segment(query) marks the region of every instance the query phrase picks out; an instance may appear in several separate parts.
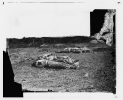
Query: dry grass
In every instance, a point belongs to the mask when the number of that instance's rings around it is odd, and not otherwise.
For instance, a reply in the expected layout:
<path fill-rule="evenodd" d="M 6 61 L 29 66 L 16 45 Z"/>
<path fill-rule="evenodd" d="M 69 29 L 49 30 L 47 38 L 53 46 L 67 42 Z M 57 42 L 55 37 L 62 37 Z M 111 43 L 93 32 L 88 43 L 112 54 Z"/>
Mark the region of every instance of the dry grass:
<path fill-rule="evenodd" d="M 53 91 L 66 91 L 77 92 L 77 91 L 81 92 L 93 91 L 97 91 L 96 85 L 95 84 L 94 73 L 101 68 L 102 68 L 108 65 L 111 65 L 109 58 L 111 58 L 111 55 L 103 52 L 85 53 L 80 54 L 66 53 L 56 53 L 56 55 L 66 55 L 74 59 L 78 59 L 80 63 L 80 68 L 75 70 L 76 69 L 63 69 L 59 70 L 51 69 L 39 68 L 31 67 L 31 65 L 32 61 L 38 57 L 41 54 L 48 51 L 44 51 L 42 52 L 41 48 L 21 48 L 19 49 L 10 49 L 10 54 L 13 53 L 21 54 L 19 55 L 21 58 L 22 59 L 18 58 L 18 62 L 13 63 L 13 69 L 15 76 L 15 81 L 21 83 L 23 87 L 23 89 L 33 90 L 40 91 L 47 90 L 49 89 Z M 57 50 L 59 50 L 59 48 L 48 48 L 46 49 L 50 52 L 53 52 Z M 31 59 L 25 60 L 25 56 L 26 56 L 33 59 Z M 11 59 L 11 63 L 14 60 L 16 59 Z M 27 53 L 22 53 L 22 52 L 26 52 Z M 23 58 L 22 56 L 23 54 Z"/>

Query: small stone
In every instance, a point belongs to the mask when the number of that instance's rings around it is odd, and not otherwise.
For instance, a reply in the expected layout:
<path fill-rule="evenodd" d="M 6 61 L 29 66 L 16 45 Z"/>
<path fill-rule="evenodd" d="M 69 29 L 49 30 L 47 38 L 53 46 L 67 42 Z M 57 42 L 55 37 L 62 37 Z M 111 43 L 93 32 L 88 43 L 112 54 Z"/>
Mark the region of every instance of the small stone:
<path fill-rule="evenodd" d="M 84 77 L 88 77 L 89 75 L 87 72 L 84 76 Z"/>

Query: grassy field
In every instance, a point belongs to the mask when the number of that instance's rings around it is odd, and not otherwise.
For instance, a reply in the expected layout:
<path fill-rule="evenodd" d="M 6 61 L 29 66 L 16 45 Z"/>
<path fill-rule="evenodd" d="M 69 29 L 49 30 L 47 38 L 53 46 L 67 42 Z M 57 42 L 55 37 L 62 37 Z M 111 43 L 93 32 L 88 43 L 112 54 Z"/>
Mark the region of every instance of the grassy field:
<path fill-rule="evenodd" d="M 94 52 L 92 53 L 82 53 L 78 54 L 70 53 L 56 53 L 53 51 L 61 50 L 64 48 L 60 47 L 54 47 L 50 45 L 48 48 L 22 48 L 9 49 L 9 53 L 11 62 L 13 66 L 13 71 L 15 75 L 14 80 L 17 82 L 22 84 L 22 88 L 27 90 L 34 91 L 46 91 L 50 90 L 56 92 L 60 92 L 58 91 L 65 92 L 112 92 L 113 90 L 114 85 L 115 81 L 114 82 L 115 77 L 115 73 L 113 70 L 114 63 L 113 65 L 112 60 L 113 59 L 114 61 L 114 59 L 110 53 L 111 53 L 113 49 L 111 48 L 107 48 L 107 46 L 103 45 L 99 45 L 81 44 L 75 44 L 82 47 L 83 46 L 87 46 L 94 50 Z M 36 68 L 31 66 L 31 64 L 37 57 L 46 52 L 51 52 L 56 54 L 57 55 L 66 55 L 74 59 L 75 59 L 79 60 L 80 66 L 80 68 L 78 69 L 54 69 Z M 102 49 L 96 49 L 98 48 L 100 48 Z M 101 48 L 105 48 L 106 49 L 103 49 Z"/>

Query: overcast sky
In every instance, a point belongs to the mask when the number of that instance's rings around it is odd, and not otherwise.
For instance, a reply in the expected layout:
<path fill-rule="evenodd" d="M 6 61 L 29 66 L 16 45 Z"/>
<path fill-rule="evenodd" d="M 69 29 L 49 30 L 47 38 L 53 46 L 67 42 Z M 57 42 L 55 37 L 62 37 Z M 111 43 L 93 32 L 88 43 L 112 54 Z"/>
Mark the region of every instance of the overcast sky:
<path fill-rule="evenodd" d="M 90 36 L 90 9 L 91 11 L 94 9 L 110 9 L 116 7 L 116 2 L 114 6 L 113 3 L 114 2 L 100 2 L 96 3 L 94 2 L 86 3 L 80 2 L 82 3 L 19 3 L 21 2 L 15 3 L 17 2 L 9 3 L 5 2 L 5 4 L 0 7 L 1 14 L 0 19 L 1 17 L 1 23 L 0 23 L 2 27 L 1 30 L 2 30 L 2 34 L 4 34 L 5 38 L 11 38 L 34 37 L 42 37 L 53 36 L 51 37 L 58 36 L 73 36 L 77 35 L 86 36 Z"/>
<path fill-rule="evenodd" d="M 12 34 L 14 34 L 14 37 L 21 37 L 26 36 L 30 37 L 34 36 L 36 37 L 49 36 L 63 36 L 80 35 L 89 36 L 90 34 L 90 13 L 87 9 L 87 8 L 86 4 L 82 3 L 7 3 L 9 4 L 5 4 L 3 8 L 3 16 L 2 20 L 5 30 L 4 30 L 7 35 L 7 37 L 12 37 Z"/>

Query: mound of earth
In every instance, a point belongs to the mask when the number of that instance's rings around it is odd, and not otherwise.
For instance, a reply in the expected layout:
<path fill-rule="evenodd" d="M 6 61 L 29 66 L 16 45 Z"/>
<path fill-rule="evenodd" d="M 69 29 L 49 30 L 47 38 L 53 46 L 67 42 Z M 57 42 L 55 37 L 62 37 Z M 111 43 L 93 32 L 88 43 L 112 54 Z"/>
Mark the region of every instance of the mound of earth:
<path fill-rule="evenodd" d="M 100 43 L 106 43 L 102 40 L 92 40 L 89 42 L 95 44 Z"/>
<path fill-rule="evenodd" d="M 95 44 L 99 43 L 97 40 L 92 40 L 89 42 Z"/>

